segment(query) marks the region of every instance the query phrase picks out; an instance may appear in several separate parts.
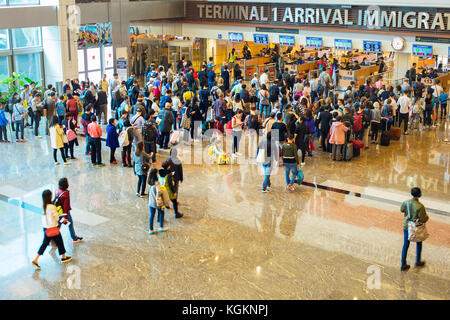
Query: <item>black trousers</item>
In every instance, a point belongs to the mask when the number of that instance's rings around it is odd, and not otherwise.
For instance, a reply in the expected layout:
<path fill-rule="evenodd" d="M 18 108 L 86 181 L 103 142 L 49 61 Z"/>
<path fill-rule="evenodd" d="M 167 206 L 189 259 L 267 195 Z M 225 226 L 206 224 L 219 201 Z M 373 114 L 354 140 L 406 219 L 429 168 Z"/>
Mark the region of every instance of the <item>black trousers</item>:
<path fill-rule="evenodd" d="M 41 116 L 35 112 L 33 115 L 32 120 L 32 126 L 33 124 L 33 118 L 34 120 L 34 135 L 37 136 L 39 135 L 39 128 L 40 120 Z"/>
<path fill-rule="evenodd" d="M 67 162 L 65 154 L 64 146 L 63 148 L 59 148 L 61 155 L 63 159 L 64 163 Z M 57 150 L 59 149 L 53 149 L 53 153 L 54 161 L 57 162 L 58 162 L 57 159 Z"/>
<path fill-rule="evenodd" d="M 409 113 L 399 113 L 399 126 L 401 129 L 402 120 L 404 123 L 404 133 L 406 133 L 408 128 L 409 117 Z"/>
<path fill-rule="evenodd" d="M 172 202 L 175 215 L 179 213 L 178 210 L 178 203 L 176 198 L 170 201 L 172 201 Z"/>
<path fill-rule="evenodd" d="M 138 175 L 137 193 L 140 193 L 142 195 L 146 194 L 145 193 L 146 186 L 147 176 L 146 174 L 142 175 Z"/>
<path fill-rule="evenodd" d="M 377 122 L 372 122 L 371 125 L 372 134 L 371 135 L 371 140 L 376 141 L 377 141 L 378 137 L 378 132 L 380 128 L 381 124 Z"/>
<path fill-rule="evenodd" d="M 51 241 L 54 241 L 58 248 L 58 251 L 60 255 L 62 255 L 66 253 L 63 241 L 61 234 L 58 235 L 53 237 L 48 237 L 45 232 L 45 228 L 44 230 L 44 238 L 42 244 L 39 249 L 38 252 L 39 255 L 43 255 L 47 247 Z"/>
<path fill-rule="evenodd" d="M 114 161 L 115 161 L 115 156 L 114 156 L 116 149 L 115 147 L 111 147 L 110 150 L 110 163 Z"/>
<path fill-rule="evenodd" d="M 69 141 L 69 143 L 64 143 L 65 149 L 65 153 L 67 158 L 69 158 L 69 149 L 70 151 L 70 158 L 74 159 L 74 149 L 75 139 L 71 141 Z"/>
<path fill-rule="evenodd" d="M 101 154 L 101 142 L 100 138 L 94 138 L 90 137 L 89 140 L 89 142 L 91 146 L 91 160 L 92 164 L 100 164 L 102 163 Z"/>
<path fill-rule="evenodd" d="M 155 162 L 156 160 L 156 154 L 157 150 L 156 145 L 156 141 L 154 142 L 145 142 L 144 147 L 145 145 L 145 152 L 149 154 L 152 152 L 153 153 L 152 157 L 152 161 Z"/>
<path fill-rule="evenodd" d="M 7 127 L 5 126 L 0 126 L 0 141 L 8 141 L 7 136 Z M 4 136 L 4 140 L 3 138 Z"/>

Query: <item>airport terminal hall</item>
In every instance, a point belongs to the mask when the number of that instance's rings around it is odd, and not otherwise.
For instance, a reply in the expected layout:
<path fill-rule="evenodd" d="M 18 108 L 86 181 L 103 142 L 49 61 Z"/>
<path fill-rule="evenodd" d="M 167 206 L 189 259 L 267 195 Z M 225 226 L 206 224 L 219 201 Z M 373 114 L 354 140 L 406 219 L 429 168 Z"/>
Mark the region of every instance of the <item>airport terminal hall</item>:
<path fill-rule="evenodd" d="M 250 314 L 276 319 L 269 301 L 286 300 L 290 303 L 338 300 L 448 300 L 450 296 L 450 4 L 449 0 L 312 0 L 0 0 L 0 300 L 145 300 L 149 303 L 185 303 L 181 305 L 153 305 L 142 312 L 167 312 L 167 319 L 195 319 L 199 316 Z M 214 309 L 195 304 L 206 300 L 223 304 L 227 301 L 254 301 L 248 305 Z"/>

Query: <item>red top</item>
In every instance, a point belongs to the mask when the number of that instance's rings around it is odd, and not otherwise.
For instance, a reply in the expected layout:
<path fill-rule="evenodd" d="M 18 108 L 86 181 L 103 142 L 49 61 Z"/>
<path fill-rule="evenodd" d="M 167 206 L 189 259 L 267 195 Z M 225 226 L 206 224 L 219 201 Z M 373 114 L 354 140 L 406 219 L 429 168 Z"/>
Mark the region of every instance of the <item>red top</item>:
<path fill-rule="evenodd" d="M 224 134 L 224 127 L 222 123 L 220 122 L 215 121 L 214 125 L 214 129 L 219 131 L 222 134 Z"/>
<path fill-rule="evenodd" d="M 62 206 L 63 210 L 64 213 L 67 214 L 69 213 L 71 209 L 70 202 L 70 193 L 68 190 L 64 191 L 63 191 L 59 189 L 56 194 L 56 198 L 57 197 L 62 193 L 63 193 L 59 198 L 60 202 Z"/>

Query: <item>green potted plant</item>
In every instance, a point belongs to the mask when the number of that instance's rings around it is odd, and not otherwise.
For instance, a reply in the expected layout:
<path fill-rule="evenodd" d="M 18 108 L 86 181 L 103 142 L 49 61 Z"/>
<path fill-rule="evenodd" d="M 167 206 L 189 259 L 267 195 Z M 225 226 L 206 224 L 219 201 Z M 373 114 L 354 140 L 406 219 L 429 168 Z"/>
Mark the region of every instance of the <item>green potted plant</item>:
<path fill-rule="evenodd" d="M 0 93 L 0 100 L 4 105 L 8 104 L 10 99 L 13 95 L 16 92 L 20 94 L 26 84 L 29 84 L 33 81 L 24 74 L 19 74 L 14 71 L 12 77 L 8 77 L 6 78 L 0 79 L 0 90 L 3 90 Z M 41 90 L 41 88 L 38 81 L 35 81 L 36 86 L 36 90 Z"/>

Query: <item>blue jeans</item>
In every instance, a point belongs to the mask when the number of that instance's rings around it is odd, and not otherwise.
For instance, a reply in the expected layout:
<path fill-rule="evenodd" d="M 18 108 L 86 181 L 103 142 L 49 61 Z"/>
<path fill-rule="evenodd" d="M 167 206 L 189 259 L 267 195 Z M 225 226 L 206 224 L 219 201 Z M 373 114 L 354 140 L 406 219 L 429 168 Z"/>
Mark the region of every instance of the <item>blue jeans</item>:
<path fill-rule="evenodd" d="M 89 141 L 89 136 L 86 136 L 86 142 L 85 153 L 89 153 L 91 150 L 90 144 Z"/>
<path fill-rule="evenodd" d="M 233 137 L 233 145 L 232 147 L 233 153 L 237 153 L 239 150 L 239 146 L 242 134 L 242 131 L 234 131 L 233 129 L 232 133 Z"/>
<path fill-rule="evenodd" d="M 149 222 L 150 230 L 154 230 L 153 227 L 153 222 L 155 214 L 156 214 L 156 209 L 158 212 L 158 221 L 160 224 L 160 228 L 163 228 L 164 216 L 164 209 L 158 208 L 158 209 L 151 207 L 150 208 L 150 215 Z"/>
<path fill-rule="evenodd" d="M 73 222 L 73 220 L 70 213 L 65 216 L 66 218 L 70 223 L 68 227 L 69 229 L 70 235 L 72 239 L 72 240 L 76 240 L 78 237 L 75 232 Z M 58 226 L 61 228 L 62 223 L 60 222 L 58 222 Z"/>
<path fill-rule="evenodd" d="M 293 185 L 297 176 L 297 164 L 295 163 L 284 163 L 285 168 L 285 172 L 286 184 L 289 185 Z M 293 174 L 293 176 L 291 178 L 290 175 L 291 171 Z"/>
<path fill-rule="evenodd" d="M 16 131 L 16 140 L 20 139 L 19 138 L 19 130 L 21 134 L 21 138 L 23 141 L 24 137 L 24 120 L 22 119 L 18 121 L 15 121 Z"/>
<path fill-rule="evenodd" d="M 271 109 L 270 105 L 265 105 L 261 104 L 260 107 L 260 116 L 263 117 L 262 115 L 264 112 L 264 118 L 266 118 L 270 115 L 270 111 Z"/>
<path fill-rule="evenodd" d="M 410 243 L 410 242 L 408 239 L 408 230 L 403 230 L 404 232 L 404 244 L 402 250 L 402 256 L 401 265 L 402 267 L 406 265 L 407 264 L 406 262 L 407 254 Z M 420 261 L 421 261 L 422 243 L 423 242 L 417 242 L 416 245 L 416 263 Z"/>
<path fill-rule="evenodd" d="M 174 126 L 174 131 L 177 130 L 177 120 L 178 112 L 176 111 L 172 111 L 174 119 L 173 128 Z"/>
<path fill-rule="evenodd" d="M 265 190 L 269 187 L 271 186 L 270 176 L 271 172 L 271 164 L 262 164 L 262 165 L 264 172 L 264 179 L 262 187 L 263 190 Z"/>

